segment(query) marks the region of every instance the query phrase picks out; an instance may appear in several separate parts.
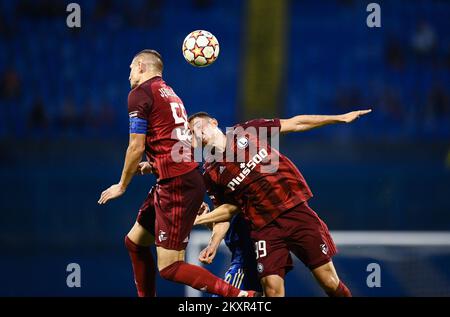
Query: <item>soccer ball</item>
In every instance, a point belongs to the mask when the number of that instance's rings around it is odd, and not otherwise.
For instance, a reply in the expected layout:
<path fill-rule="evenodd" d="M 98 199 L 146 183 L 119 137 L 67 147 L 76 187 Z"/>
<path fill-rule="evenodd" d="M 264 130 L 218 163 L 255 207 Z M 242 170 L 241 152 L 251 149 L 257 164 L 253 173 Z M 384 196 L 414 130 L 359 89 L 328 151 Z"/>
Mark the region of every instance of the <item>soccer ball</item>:
<path fill-rule="evenodd" d="M 217 58 L 219 54 L 219 44 L 215 36 L 207 31 L 201 30 L 197 30 L 192 32 L 185 38 L 183 42 L 182 49 L 183 55 L 187 62 L 194 66 L 201 67 L 208 66 L 212 64 Z"/>

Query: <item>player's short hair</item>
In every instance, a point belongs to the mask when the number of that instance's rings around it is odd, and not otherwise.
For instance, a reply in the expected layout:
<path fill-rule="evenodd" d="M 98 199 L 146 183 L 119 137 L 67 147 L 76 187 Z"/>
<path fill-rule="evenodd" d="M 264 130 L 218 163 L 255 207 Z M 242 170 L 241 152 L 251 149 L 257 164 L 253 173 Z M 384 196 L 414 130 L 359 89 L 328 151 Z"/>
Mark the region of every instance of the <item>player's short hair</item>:
<path fill-rule="evenodd" d="M 213 118 L 209 113 L 205 112 L 198 112 L 196 113 L 195 113 L 188 117 L 188 123 L 189 123 L 196 118 L 206 118 L 213 119 Z"/>
<path fill-rule="evenodd" d="M 163 70 L 163 60 L 161 54 L 155 50 L 151 49 L 144 49 L 136 54 L 133 59 L 134 59 L 142 55 L 151 56 L 152 58 L 152 64 L 162 72 Z"/>

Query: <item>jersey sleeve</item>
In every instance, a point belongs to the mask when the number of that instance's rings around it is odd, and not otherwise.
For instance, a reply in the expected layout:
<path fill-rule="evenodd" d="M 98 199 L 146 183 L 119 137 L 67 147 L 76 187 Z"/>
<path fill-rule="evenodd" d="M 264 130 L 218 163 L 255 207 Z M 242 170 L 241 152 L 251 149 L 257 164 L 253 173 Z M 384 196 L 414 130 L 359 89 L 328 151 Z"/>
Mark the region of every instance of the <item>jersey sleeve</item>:
<path fill-rule="evenodd" d="M 145 93 L 145 91 L 139 87 L 132 90 L 128 97 L 129 128 L 130 133 L 143 134 L 147 134 L 148 120 L 153 102 L 152 97 Z"/>
<path fill-rule="evenodd" d="M 273 119 L 254 119 L 238 125 L 239 126 L 240 126 L 244 129 L 251 128 L 255 128 L 258 136 L 262 133 L 263 133 L 262 130 L 268 131 L 267 132 L 268 137 L 274 136 L 279 134 L 281 127 L 280 119 L 276 118 Z"/>
<path fill-rule="evenodd" d="M 276 118 L 272 119 L 256 119 L 245 122 L 246 123 L 241 124 L 241 126 L 245 128 L 250 127 L 254 127 L 258 128 L 262 127 L 271 128 L 281 128 L 280 119 Z"/>

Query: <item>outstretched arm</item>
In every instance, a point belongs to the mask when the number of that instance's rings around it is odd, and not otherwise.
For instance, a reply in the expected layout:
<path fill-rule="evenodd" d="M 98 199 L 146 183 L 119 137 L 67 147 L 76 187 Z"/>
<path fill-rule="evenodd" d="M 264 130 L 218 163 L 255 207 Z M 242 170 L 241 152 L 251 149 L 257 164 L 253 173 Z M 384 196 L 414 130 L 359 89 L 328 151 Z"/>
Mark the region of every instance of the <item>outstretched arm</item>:
<path fill-rule="evenodd" d="M 370 110 L 360 110 L 338 115 L 301 115 L 295 116 L 289 119 L 281 119 L 280 122 L 281 126 L 280 133 L 285 133 L 306 131 L 308 130 L 326 125 L 340 123 L 349 123 L 353 121 L 361 116 L 371 112 L 373 110 L 369 109 Z"/>
<path fill-rule="evenodd" d="M 139 167 L 139 164 L 142 158 L 145 149 L 145 145 L 146 135 L 142 134 L 131 133 L 130 136 L 129 145 L 126 154 L 125 161 L 121 176 L 119 183 L 113 185 L 104 191 L 102 193 L 100 198 L 98 202 L 100 204 L 104 204 L 111 200 L 121 196 L 126 190 L 128 186 Z"/>
<path fill-rule="evenodd" d="M 240 212 L 240 210 L 237 206 L 229 204 L 223 204 L 211 211 L 211 212 L 197 216 L 194 225 L 198 225 L 218 222 L 222 222 L 229 221 L 236 213 Z"/>

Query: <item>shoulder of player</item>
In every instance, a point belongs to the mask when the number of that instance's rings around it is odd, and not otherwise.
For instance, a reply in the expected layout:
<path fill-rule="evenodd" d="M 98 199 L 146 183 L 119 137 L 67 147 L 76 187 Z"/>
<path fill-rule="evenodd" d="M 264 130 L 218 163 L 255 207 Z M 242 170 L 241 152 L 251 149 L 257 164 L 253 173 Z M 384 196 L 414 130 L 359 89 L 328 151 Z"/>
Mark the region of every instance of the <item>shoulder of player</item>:
<path fill-rule="evenodd" d="M 150 93 L 149 95 L 142 86 L 138 86 L 131 90 L 128 96 L 128 102 L 131 103 L 139 102 L 146 99 L 152 98 Z"/>
<path fill-rule="evenodd" d="M 249 130 L 249 128 L 256 128 L 260 125 L 254 124 L 254 121 L 256 120 L 251 120 L 245 122 L 239 123 L 235 125 L 228 129 L 227 128 L 226 134 L 228 135 L 230 134 L 231 135 L 238 136 L 243 134 L 241 133 L 245 133 L 246 134 L 251 132 L 253 130 Z"/>
<path fill-rule="evenodd" d="M 237 125 L 235 126 L 239 126 L 244 128 L 249 127 L 256 127 L 270 125 L 274 124 L 275 125 L 279 124 L 279 119 L 277 118 L 273 118 L 269 119 L 265 118 L 256 118 L 258 119 L 253 119 Z"/>
<path fill-rule="evenodd" d="M 238 123 L 232 126 L 227 128 L 225 132 L 226 136 L 227 135 L 231 133 L 231 134 L 235 134 L 240 130 L 244 130 L 248 127 L 244 124 L 246 123 Z"/>
<path fill-rule="evenodd" d="M 245 129 L 249 127 L 253 127 L 258 125 L 256 124 L 261 121 L 259 120 L 264 120 L 262 119 L 253 119 L 251 120 L 250 120 L 243 122 L 237 124 L 232 127 L 233 131 L 235 131 L 241 129 Z"/>
<path fill-rule="evenodd" d="M 167 85 L 163 79 L 161 78 L 163 77 L 154 77 L 142 85 L 144 85 L 149 88 L 152 92 L 159 89 L 163 86 Z"/>

